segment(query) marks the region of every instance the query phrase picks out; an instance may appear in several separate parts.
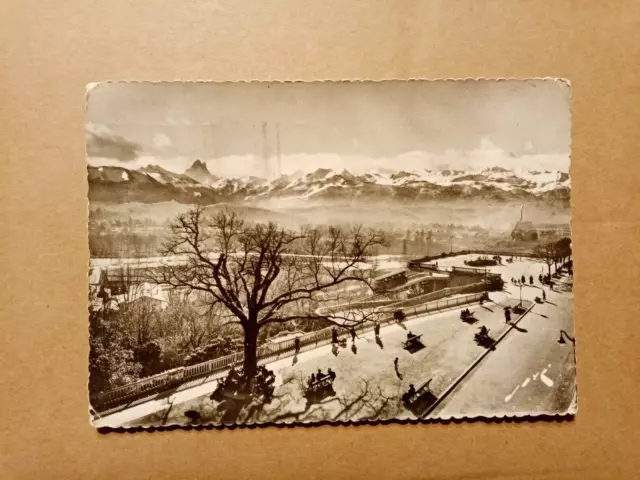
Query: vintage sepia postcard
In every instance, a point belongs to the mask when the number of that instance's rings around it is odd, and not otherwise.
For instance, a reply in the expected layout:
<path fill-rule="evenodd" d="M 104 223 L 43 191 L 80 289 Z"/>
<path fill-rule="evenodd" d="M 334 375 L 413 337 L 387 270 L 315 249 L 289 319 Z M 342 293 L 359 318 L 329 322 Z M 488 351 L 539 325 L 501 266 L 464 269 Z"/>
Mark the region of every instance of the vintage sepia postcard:
<path fill-rule="evenodd" d="M 338 423 L 574 414 L 577 410 L 570 196 L 570 85 L 556 79 L 349 82 L 227 83 L 199 82 L 104 82 L 88 87 L 86 135 L 89 208 L 89 391 L 91 423 L 97 427 L 154 427 L 176 425 L 253 425 Z"/>

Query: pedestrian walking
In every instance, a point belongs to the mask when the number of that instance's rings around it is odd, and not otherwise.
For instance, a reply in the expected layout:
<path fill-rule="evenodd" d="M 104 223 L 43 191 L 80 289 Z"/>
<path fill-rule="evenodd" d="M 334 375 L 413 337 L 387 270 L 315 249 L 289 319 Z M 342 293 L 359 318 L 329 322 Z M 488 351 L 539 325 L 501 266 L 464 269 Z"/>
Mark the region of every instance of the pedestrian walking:
<path fill-rule="evenodd" d="M 521 277 L 521 284 L 524 284 L 522 285 L 526 284 L 526 278 L 524 274 Z"/>
<path fill-rule="evenodd" d="M 375 323 L 374 328 L 374 333 L 376 337 L 378 337 L 380 333 L 380 327 L 379 323 Z"/>
<path fill-rule="evenodd" d="M 356 332 L 354 328 L 352 326 L 350 329 L 350 333 L 352 338 L 352 342 L 355 343 L 356 336 Z"/>
<path fill-rule="evenodd" d="M 332 344 L 336 344 L 339 343 L 338 340 L 338 334 L 337 329 L 334 325 L 331 332 L 332 336 Z"/>
<path fill-rule="evenodd" d="M 399 372 L 398 365 L 399 360 L 397 356 L 394 360 L 394 369 L 397 377 L 401 380 L 403 379 L 403 375 Z"/>
<path fill-rule="evenodd" d="M 543 301 L 546 301 L 546 293 L 544 289 L 542 289 L 542 297 Z"/>
<path fill-rule="evenodd" d="M 505 321 L 507 323 L 509 323 L 511 320 L 511 311 L 509 307 L 505 307 L 504 311 Z"/>
<path fill-rule="evenodd" d="M 530 284 L 531 285 L 535 284 L 534 283 L 534 280 L 532 275 L 531 274 L 529 278 Z"/>
<path fill-rule="evenodd" d="M 295 353 L 296 355 L 299 353 L 300 349 L 300 341 L 299 337 L 295 337 L 294 342 Z"/>

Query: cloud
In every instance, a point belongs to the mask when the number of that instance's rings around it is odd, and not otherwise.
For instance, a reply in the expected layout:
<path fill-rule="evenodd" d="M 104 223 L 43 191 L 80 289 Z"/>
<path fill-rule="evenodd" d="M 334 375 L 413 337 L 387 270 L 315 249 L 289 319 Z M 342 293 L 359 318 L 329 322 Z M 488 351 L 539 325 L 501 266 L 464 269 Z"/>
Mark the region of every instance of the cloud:
<path fill-rule="evenodd" d="M 179 157 L 179 156 L 167 158 L 150 155 L 142 155 L 133 160 L 126 163 L 114 158 L 110 158 L 91 156 L 87 157 L 87 163 L 92 166 L 108 166 L 123 167 L 134 170 L 142 168 L 151 165 L 159 166 L 175 173 L 182 173 L 193 163 L 193 159 L 188 157 Z"/>
<path fill-rule="evenodd" d="M 273 178 L 281 174 L 292 174 L 297 171 L 308 173 L 319 168 L 326 168 L 338 171 L 346 169 L 355 174 L 363 174 L 381 170 L 394 171 L 407 171 L 451 169 L 470 169 L 475 170 L 496 166 L 516 170 L 559 171 L 568 172 L 570 159 L 568 154 L 546 154 L 526 153 L 516 155 L 497 146 L 485 137 L 474 150 L 449 149 L 442 153 L 434 153 L 422 151 L 411 151 L 394 156 L 376 157 L 361 155 L 347 155 L 328 153 L 282 155 L 279 161 L 275 156 L 267 160 L 257 155 L 230 155 L 217 158 L 200 157 L 207 165 L 212 174 L 223 177 L 236 178 L 251 175 L 267 178 Z M 178 156 L 168 157 L 164 155 L 148 156 L 141 155 L 125 165 L 130 168 L 138 168 L 153 164 L 178 173 L 183 173 L 196 158 L 189 156 Z M 105 165 L 117 165 L 123 163 L 116 160 L 108 160 L 104 158 L 89 158 L 89 163 L 96 166 Z"/>
<path fill-rule="evenodd" d="M 104 125 L 88 122 L 85 127 L 86 150 L 89 157 L 97 157 L 118 159 L 123 162 L 129 162 L 135 160 L 141 150 L 141 146 L 134 142 L 128 140 L 121 136 L 116 134 Z"/>
<path fill-rule="evenodd" d="M 167 136 L 161 133 L 156 133 L 158 134 L 155 134 L 152 140 L 153 146 L 158 149 L 161 150 L 169 147 L 172 146 L 172 142 L 170 138 Z"/>

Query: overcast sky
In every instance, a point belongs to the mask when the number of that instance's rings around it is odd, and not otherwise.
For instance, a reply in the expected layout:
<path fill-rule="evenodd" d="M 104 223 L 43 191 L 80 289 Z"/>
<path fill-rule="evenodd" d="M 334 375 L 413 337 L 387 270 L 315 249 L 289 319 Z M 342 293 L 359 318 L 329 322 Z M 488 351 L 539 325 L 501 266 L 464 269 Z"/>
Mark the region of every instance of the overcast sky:
<path fill-rule="evenodd" d="M 92 89 L 88 99 L 86 135 L 89 162 L 94 165 L 118 165 L 135 168 L 152 163 L 180 173 L 196 159 L 205 160 L 212 173 L 224 176 L 266 176 L 325 168 L 347 169 L 357 173 L 382 168 L 397 170 L 498 166 L 539 170 L 568 170 L 570 143 L 570 91 L 563 82 L 539 81 L 469 81 L 350 83 L 339 82 L 293 83 L 104 83 Z"/>

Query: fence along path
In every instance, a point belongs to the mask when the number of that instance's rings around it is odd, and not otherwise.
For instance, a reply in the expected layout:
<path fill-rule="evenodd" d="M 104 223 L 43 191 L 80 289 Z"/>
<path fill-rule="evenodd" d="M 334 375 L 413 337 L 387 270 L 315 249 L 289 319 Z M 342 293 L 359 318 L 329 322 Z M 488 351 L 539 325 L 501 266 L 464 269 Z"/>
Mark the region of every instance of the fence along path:
<path fill-rule="evenodd" d="M 141 398 L 162 392 L 198 378 L 221 372 L 243 361 L 243 352 L 236 353 L 190 366 L 171 370 L 107 391 L 89 396 L 93 411 L 100 412 L 133 402 Z M 480 300 L 484 293 L 474 293 L 433 301 L 403 310 L 407 317 L 437 311 L 456 306 L 475 302 Z M 281 359 L 293 356 L 295 352 L 294 338 L 273 344 L 264 344 L 258 348 L 258 364 L 263 365 Z M 327 328 L 300 336 L 300 352 L 311 350 L 331 343 L 331 334 L 332 326 Z M 374 329 L 374 323 L 365 323 L 354 328 L 358 333 L 365 333 Z M 396 322 L 391 313 L 378 321 L 381 326 Z"/>

